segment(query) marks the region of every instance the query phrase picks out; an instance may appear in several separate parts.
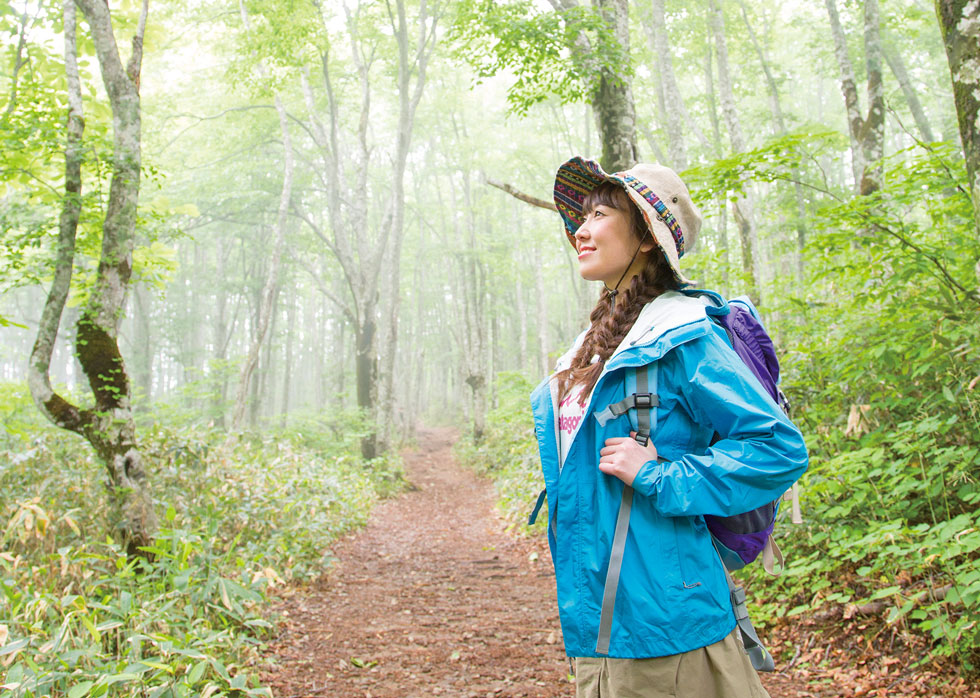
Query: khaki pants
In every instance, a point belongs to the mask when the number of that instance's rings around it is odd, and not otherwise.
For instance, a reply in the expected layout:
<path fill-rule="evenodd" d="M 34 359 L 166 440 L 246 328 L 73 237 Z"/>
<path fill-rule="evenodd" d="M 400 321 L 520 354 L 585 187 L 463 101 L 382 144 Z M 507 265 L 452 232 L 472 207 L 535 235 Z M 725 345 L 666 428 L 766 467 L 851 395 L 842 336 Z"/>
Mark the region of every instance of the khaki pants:
<path fill-rule="evenodd" d="M 680 654 L 646 659 L 576 658 L 576 698 L 769 698 L 738 637 L 738 629 L 718 643 Z"/>

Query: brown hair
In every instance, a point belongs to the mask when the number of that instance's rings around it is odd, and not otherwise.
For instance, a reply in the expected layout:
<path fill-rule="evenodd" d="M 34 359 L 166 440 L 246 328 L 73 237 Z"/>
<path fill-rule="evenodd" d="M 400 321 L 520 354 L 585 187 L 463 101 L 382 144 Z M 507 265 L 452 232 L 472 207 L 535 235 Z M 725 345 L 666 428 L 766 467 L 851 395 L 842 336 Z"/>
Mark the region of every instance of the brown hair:
<path fill-rule="evenodd" d="M 581 403 L 591 393 L 607 361 L 632 327 L 644 306 L 662 293 L 680 288 L 680 283 L 658 245 L 648 255 L 648 264 L 630 280 L 628 288 L 618 291 L 622 298 L 616 304 L 616 296 L 604 288 L 596 305 L 590 315 L 591 325 L 570 367 L 558 373 L 559 401 L 563 401 L 575 385 L 583 385 Z M 583 213 L 587 214 L 601 204 L 627 213 L 631 223 L 631 231 L 637 245 L 650 233 L 642 213 L 631 201 L 621 186 L 607 180 L 591 192 L 583 203 Z"/>

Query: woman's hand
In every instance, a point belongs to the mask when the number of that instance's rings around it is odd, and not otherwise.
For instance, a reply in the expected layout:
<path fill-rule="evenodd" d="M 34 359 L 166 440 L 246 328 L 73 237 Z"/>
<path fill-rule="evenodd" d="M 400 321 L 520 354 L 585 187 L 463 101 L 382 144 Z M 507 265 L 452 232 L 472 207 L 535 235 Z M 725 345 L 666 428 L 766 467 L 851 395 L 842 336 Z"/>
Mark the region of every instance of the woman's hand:
<path fill-rule="evenodd" d="M 635 432 L 631 432 L 629 437 L 615 437 L 606 440 L 604 446 L 600 451 L 599 470 L 604 473 L 616 477 L 631 486 L 639 471 L 646 462 L 657 459 L 657 451 L 651 438 L 646 446 L 642 446 L 634 440 Z"/>

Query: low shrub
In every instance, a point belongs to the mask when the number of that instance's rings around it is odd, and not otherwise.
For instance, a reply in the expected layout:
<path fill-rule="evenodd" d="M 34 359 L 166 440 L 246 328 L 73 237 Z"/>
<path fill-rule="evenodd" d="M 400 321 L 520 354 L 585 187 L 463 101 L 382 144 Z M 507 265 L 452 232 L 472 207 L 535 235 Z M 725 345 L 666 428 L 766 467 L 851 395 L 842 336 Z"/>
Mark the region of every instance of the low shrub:
<path fill-rule="evenodd" d="M 0 455 L 0 514 L 6 522 L 0 541 L 0 694 L 7 696 L 148 696 L 156 698 L 198 695 L 269 695 L 257 678 L 258 651 L 272 626 L 266 617 L 268 592 L 281 584 L 320 576 L 330 563 L 329 545 L 350 528 L 363 524 L 377 498 L 397 490 L 402 470 L 397 458 L 361 461 L 357 441 L 308 419 L 300 428 L 248 434 L 230 444 L 222 432 L 202 427 L 173 428 L 156 425 L 140 430 L 141 445 L 161 525 L 145 559 L 128 559 L 118 542 L 107 536 L 109 503 L 102 467 L 82 439 L 46 426 L 6 435 L 6 453 Z M 337 419 L 352 424 L 357 418 L 348 415 Z"/>

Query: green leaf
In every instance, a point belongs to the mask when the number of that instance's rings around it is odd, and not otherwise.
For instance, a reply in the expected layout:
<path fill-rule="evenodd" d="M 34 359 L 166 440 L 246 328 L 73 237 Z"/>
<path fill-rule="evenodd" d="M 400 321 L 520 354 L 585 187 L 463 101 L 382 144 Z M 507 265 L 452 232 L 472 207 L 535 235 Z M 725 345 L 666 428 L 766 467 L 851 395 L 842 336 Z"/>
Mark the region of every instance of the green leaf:
<path fill-rule="evenodd" d="M 207 659 L 199 662 L 188 672 L 187 679 L 187 683 L 192 686 L 201 680 L 208 665 Z"/>
<path fill-rule="evenodd" d="M 67 694 L 67 698 L 84 698 L 84 696 L 88 695 L 89 691 L 94 684 L 94 681 L 86 681 L 76 685 L 70 689 Z"/>
<path fill-rule="evenodd" d="M 30 644 L 30 638 L 22 638 L 0 648 L 0 656 L 14 653 L 19 651 Z"/>

